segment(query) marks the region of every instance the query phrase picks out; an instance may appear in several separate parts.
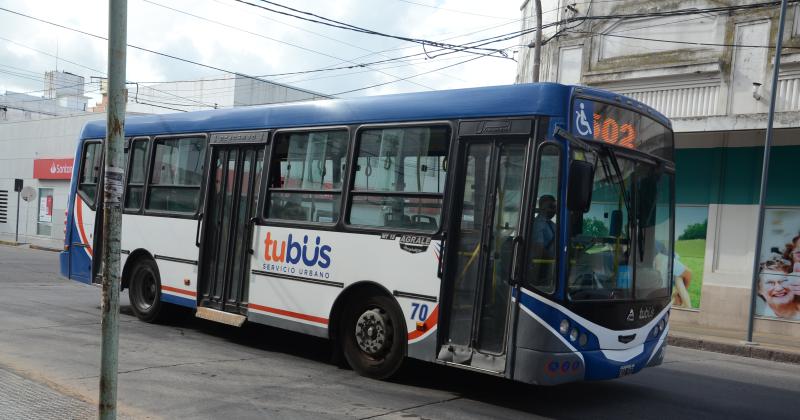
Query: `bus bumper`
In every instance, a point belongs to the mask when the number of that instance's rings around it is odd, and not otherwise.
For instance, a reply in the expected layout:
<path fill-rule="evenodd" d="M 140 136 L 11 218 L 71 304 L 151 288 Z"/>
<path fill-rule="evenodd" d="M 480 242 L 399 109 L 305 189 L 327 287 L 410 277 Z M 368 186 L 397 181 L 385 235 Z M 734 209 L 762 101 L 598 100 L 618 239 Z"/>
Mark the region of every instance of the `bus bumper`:
<path fill-rule="evenodd" d="M 610 352 L 601 350 L 563 353 L 545 352 L 524 348 L 517 348 L 514 370 L 514 379 L 523 382 L 540 385 L 554 385 L 585 380 L 604 380 L 618 378 L 634 374 L 647 367 L 662 365 L 666 347 L 666 342 L 662 340 L 655 340 L 648 346 L 643 346 L 645 351 L 627 361 L 616 361 L 609 358 Z"/>

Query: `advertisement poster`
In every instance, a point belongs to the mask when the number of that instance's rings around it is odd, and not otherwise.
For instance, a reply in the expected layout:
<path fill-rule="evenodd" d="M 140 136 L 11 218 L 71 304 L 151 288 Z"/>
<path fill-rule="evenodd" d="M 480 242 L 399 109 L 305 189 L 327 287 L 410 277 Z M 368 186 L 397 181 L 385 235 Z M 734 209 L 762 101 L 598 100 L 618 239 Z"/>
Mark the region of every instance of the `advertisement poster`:
<path fill-rule="evenodd" d="M 52 195 L 41 195 L 39 198 L 39 222 L 50 223 L 52 222 L 52 212 L 53 206 Z"/>
<path fill-rule="evenodd" d="M 673 267 L 674 280 L 673 285 L 673 306 L 677 307 L 699 309 L 702 285 L 708 218 L 708 206 L 677 206 L 675 221 L 675 259 Z"/>
<path fill-rule="evenodd" d="M 757 289 L 758 297 L 756 301 L 756 315 L 789 320 L 800 320 L 800 209 L 766 209 L 764 223 Z"/>

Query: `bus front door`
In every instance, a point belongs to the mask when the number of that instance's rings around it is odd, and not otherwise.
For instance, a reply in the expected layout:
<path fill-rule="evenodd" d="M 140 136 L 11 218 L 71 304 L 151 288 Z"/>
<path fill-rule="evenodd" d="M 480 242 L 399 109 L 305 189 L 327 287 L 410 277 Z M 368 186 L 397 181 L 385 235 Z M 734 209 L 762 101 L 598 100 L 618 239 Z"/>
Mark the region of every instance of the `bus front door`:
<path fill-rule="evenodd" d="M 252 232 L 258 199 L 265 148 L 263 144 L 225 144 L 215 145 L 212 136 L 210 169 L 202 224 L 200 273 L 197 316 L 234 325 L 241 325 L 247 312 L 249 273 L 252 239 Z"/>
<path fill-rule="evenodd" d="M 526 142 L 507 138 L 468 140 L 463 143 L 460 154 L 463 185 L 455 188 L 459 195 L 453 208 L 456 212 L 448 252 L 447 281 L 452 286 L 448 289 L 449 317 L 446 335 L 438 356 L 439 360 L 500 373 L 505 371 L 510 313 L 511 289 L 508 279 L 512 264 L 514 242 L 519 233 L 525 163 Z"/>

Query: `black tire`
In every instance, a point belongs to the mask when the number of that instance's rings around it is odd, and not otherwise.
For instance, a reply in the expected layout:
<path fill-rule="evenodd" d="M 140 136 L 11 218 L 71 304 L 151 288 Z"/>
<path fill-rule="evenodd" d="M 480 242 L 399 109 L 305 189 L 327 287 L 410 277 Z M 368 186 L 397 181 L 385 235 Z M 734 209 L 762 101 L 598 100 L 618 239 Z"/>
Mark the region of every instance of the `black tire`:
<path fill-rule="evenodd" d="M 407 335 L 404 318 L 400 309 L 393 299 L 384 295 L 359 295 L 347 302 L 340 324 L 339 337 L 343 354 L 349 365 L 360 375 L 376 379 L 383 379 L 389 377 L 399 369 L 405 357 L 407 345 Z"/>
<path fill-rule="evenodd" d="M 137 261 L 131 271 L 129 285 L 129 297 L 134 314 L 142 321 L 150 323 L 154 323 L 162 320 L 165 312 L 164 304 L 161 300 L 161 289 L 160 278 L 157 266 L 155 262 L 148 258 Z"/>

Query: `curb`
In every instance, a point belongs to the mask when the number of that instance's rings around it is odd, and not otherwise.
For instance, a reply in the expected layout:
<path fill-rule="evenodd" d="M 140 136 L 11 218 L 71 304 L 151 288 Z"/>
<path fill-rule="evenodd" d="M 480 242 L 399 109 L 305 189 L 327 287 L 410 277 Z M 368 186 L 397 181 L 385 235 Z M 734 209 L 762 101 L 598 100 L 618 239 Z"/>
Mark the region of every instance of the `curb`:
<path fill-rule="evenodd" d="M 11 241 L 5 240 L 0 240 L 0 245 L 16 246 L 23 245 L 26 243 L 20 242 Z"/>
<path fill-rule="evenodd" d="M 667 339 L 668 344 L 674 346 L 727 354 L 739 356 L 795 364 L 800 364 L 800 352 L 783 350 L 778 348 L 755 345 L 740 344 L 730 343 L 718 340 L 699 338 L 681 335 L 669 335 Z"/>
<path fill-rule="evenodd" d="M 59 252 L 63 251 L 61 249 L 44 246 L 36 245 L 32 244 L 28 246 L 31 249 L 46 251 L 55 252 Z"/>

